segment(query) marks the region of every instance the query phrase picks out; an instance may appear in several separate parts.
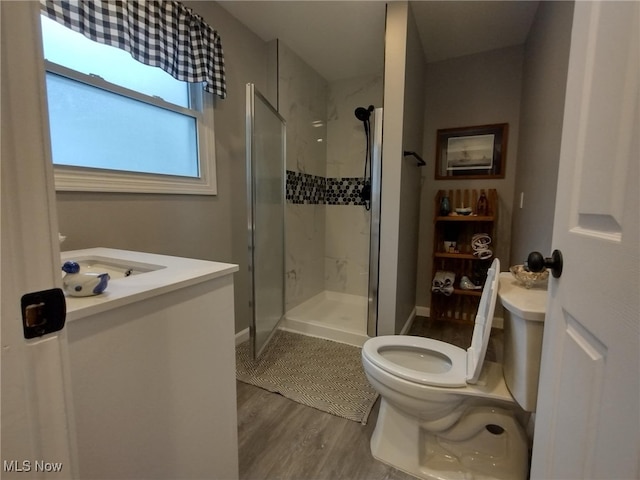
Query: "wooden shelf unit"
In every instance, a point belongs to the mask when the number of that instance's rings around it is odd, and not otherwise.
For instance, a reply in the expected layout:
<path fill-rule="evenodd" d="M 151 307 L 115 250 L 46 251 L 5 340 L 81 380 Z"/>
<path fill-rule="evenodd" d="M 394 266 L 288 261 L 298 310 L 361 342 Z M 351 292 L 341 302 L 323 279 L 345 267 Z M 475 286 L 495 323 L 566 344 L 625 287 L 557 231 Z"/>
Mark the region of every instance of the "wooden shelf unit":
<path fill-rule="evenodd" d="M 470 323 L 474 321 L 482 290 L 465 290 L 460 288 L 460 279 L 466 275 L 477 284 L 482 285 L 493 257 L 484 260 L 473 255 L 471 240 L 475 233 L 487 233 L 491 239 L 490 249 L 495 253 L 496 243 L 495 235 L 498 215 L 498 197 L 495 189 L 465 189 L 466 190 L 441 190 L 436 193 L 435 202 L 432 281 L 438 271 L 449 271 L 455 274 L 454 290 L 451 295 L 431 291 L 430 317 L 434 319 Z M 440 201 L 446 192 L 448 194 L 452 212 L 457 208 L 470 207 L 474 210 L 470 215 L 458 215 L 440 216 Z M 478 216 L 476 210 L 478 198 L 483 190 L 487 195 L 488 210 L 487 215 Z M 444 241 L 457 241 L 457 252 L 445 252 Z"/>

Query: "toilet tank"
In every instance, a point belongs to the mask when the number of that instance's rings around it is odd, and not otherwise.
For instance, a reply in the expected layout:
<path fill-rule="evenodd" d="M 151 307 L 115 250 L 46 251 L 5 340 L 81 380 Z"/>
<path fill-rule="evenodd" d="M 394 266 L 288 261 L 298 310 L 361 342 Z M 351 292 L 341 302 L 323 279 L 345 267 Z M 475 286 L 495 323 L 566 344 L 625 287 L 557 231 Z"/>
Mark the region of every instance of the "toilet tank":
<path fill-rule="evenodd" d="M 513 397 L 525 411 L 534 412 L 536 408 L 544 323 L 547 299 L 547 288 L 535 288 L 527 289 L 519 284 L 511 274 L 503 271 L 500 275 L 498 295 L 504 308 L 504 338 L 503 371 L 506 384 Z"/>

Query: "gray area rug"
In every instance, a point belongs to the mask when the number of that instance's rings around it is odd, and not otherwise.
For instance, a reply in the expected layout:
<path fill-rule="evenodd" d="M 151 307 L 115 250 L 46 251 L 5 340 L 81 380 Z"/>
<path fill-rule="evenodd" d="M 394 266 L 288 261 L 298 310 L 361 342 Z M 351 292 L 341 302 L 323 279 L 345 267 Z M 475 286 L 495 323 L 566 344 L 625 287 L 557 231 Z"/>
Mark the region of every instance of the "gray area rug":
<path fill-rule="evenodd" d="M 274 336 L 259 360 L 254 362 L 251 357 L 250 341 L 244 342 L 236 347 L 236 374 L 238 380 L 282 395 L 297 402 L 337 416 L 365 424 L 378 395 L 367 380 L 361 362 L 361 348 L 318 338 L 277 330 Z"/>

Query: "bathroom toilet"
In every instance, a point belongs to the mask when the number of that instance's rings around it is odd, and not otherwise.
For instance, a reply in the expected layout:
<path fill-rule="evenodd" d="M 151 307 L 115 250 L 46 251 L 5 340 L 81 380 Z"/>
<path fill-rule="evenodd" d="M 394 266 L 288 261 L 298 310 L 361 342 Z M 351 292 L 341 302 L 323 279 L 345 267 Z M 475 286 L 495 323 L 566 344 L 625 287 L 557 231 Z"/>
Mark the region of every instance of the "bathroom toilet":
<path fill-rule="evenodd" d="M 401 335 L 382 336 L 369 339 L 362 348 L 362 362 L 368 380 L 382 397 L 377 423 L 371 439 L 371 451 L 375 458 L 400 470 L 424 479 L 526 479 L 528 474 L 529 442 L 521 421 L 535 407 L 545 305 L 544 301 L 518 309 L 513 306 L 521 305 L 518 296 L 526 298 L 527 290 L 516 285 L 510 274 L 500 274 L 500 262 L 495 258 L 488 273 L 476 317 L 471 346 L 467 350 L 433 339 Z M 501 299 L 509 315 L 505 314 L 504 370 L 502 365 L 484 361 L 499 289 L 504 284 L 510 300 Z M 546 290 L 535 294 L 546 295 Z"/>

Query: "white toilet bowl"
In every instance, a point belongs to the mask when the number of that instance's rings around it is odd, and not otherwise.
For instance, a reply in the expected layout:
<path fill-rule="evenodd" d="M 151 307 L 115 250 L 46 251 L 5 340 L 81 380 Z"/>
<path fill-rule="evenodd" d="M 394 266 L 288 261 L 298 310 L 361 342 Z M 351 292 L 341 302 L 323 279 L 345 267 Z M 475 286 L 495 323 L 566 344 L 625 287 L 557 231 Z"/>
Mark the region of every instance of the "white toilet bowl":
<path fill-rule="evenodd" d="M 528 471 L 528 442 L 524 430 L 516 418 L 519 407 L 510 394 L 503 377 L 501 365 L 484 361 L 496 302 L 500 264 L 496 258 L 489 271 L 476 317 L 472 343 L 466 351 L 458 347 L 428 338 L 405 336 L 384 336 L 372 338 L 365 343 L 362 350 L 363 367 L 371 385 L 381 394 L 381 405 L 377 423 L 371 441 L 371 450 L 374 457 L 403 471 L 424 479 L 525 479 Z"/>

